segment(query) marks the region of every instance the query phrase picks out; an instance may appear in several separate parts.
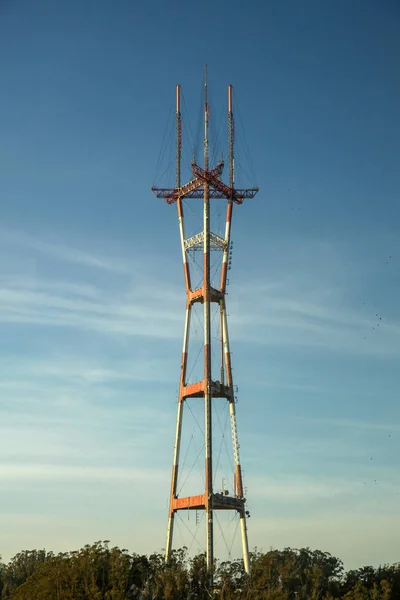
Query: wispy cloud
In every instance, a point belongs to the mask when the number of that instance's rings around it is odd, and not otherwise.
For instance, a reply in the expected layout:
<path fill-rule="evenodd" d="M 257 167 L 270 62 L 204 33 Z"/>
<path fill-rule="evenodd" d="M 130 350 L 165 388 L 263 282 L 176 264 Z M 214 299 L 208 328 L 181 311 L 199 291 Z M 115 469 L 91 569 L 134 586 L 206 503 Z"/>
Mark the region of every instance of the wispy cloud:
<path fill-rule="evenodd" d="M 315 351 L 330 351 L 367 357 L 398 357 L 400 350 L 400 317 L 396 308 L 390 300 L 393 296 L 383 290 L 397 292 L 396 272 L 382 261 L 371 260 L 369 249 L 356 243 L 308 238 L 274 240 L 265 246 L 268 259 L 257 257 L 250 270 L 242 268 L 239 273 L 240 283 L 236 284 L 236 276 L 234 272 L 228 303 L 230 314 L 230 326 L 235 337 L 273 347 L 308 348 Z"/>
<path fill-rule="evenodd" d="M 274 285 L 263 285 L 255 280 L 235 289 L 235 300 L 230 321 L 235 336 L 252 343 L 259 343 L 271 346 L 307 347 L 316 349 L 344 352 L 348 354 L 370 356 L 398 356 L 400 352 L 400 324 L 386 319 L 379 320 L 375 316 L 352 307 L 343 290 L 339 297 L 324 286 L 320 287 L 318 280 L 309 281 L 309 289 L 304 289 L 305 281 L 300 290 L 297 284 L 297 278 L 291 279 L 278 280 Z M 247 290 L 252 290 L 252 298 L 257 298 L 257 303 L 249 306 Z"/>
<path fill-rule="evenodd" d="M 307 420 L 308 423 L 312 422 L 313 423 L 338 428 L 366 431 L 380 431 L 389 433 L 392 432 L 396 432 L 400 433 L 400 426 L 395 423 L 386 423 L 374 421 L 369 421 L 354 419 L 323 418 L 309 417 L 306 419 L 303 417 L 296 417 L 296 420 L 303 421 Z"/>
<path fill-rule="evenodd" d="M 170 450 L 172 445 L 170 427 L 173 423 L 174 397 L 174 385 L 169 385 L 170 392 L 162 403 L 160 393 L 169 377 L 167 370 L 159 368 L 154 358 L 147 359 L 138 353 L 128 353 L 125 360 L 99 358 L 95 353 L 91 356 L 79 355 L 77 351 L 71 355 L 56 353 L 52 355 L 9 357 L 0 358 L 0 415 L 1 425 L 0 450 L 3 460 L 29 462 L 34 471 L 35 465 L 48 464 L 66 465 L 72 461 L 82 466 L 89 465 L 98 468 L 114 465 L 119 467 L 143 463 L 143 456 L 147 457 L 146 468 L 151 469 L 154 458 L 153 448 Z M 16 469 L 22 482 L 23 471 Z"/>
<path fill-rule="evenodd" d="M 141 382 L 145 381 L 158 382 L 171 381 L 171 377 L 166 368 L 160 368 L 159 360 L 155 358 L 132 355 L 127 356 L 123 361 L 108 360 L 91 357 L 79 357 L 79 354 L 71 355 L 65 355 L 61 353 L 53 353 L 50 361 L 47 357 L 41 358 L 35 357 L 23 358 L 7 357 L 0 360 L 0 372 L 2 376 L 0 386 L 8 386 L 8 390 L 14 385 L 22 385 L 28 380 L 31 386 L 34 382 L 42 384 L 58 382 L 60 383 L 77 384 L 81 386 L 98 384 L 122 382 Z"/>
<path fill-rule="evenodd" d="M 145 295 L 140 294 L 140 288 L 129 292 L 119 289 L 111 291 L 103 288 L 90 288 L 61 283 L 57 290 L 46 281 L 43 286 L 41 280 L 37 279 L 34 283 L 30 280 L 26 281 L 10 282 L 4 285 L 0 291 L 0 321 L 4 323 L 15 323 L 78 328 L 108 334 L 115 334 L 131 336 L 145 336 L 161 338 L 177 338 L 182 332 L 182 310 L 175 304 L 173 296 L 166 294 L 164 299 L 162 291 L 150 287 Z"/>
<path fill-rule="evenodd" d="M 92 269 L 105 269 L 121 275 L 118 284 L 108 285 L 88 276 L 84 282 L 65 278 L 5 276 L 0 293 L 0 321 L 4 323 L 16 323 L 76 328 L 120 336 L 138 336 L 175 339 L 181 337 L 184 305 L 184 292 L 181 286 L 171 285 L 167 277 L 158 280 L 156 287 L 146 272 L 144 261 L 133 278 L 133 265 L 63 245 L 33 238 L 24 234 L 10 234 L 4 238 L 24 249 L 42 253 L 44 260 L 54 259 L 84 265 Z M 232 288 L 233 302 L 229 304 L 232 339 L 271 346 L 333 351 L 362 356 L 395 357 L 400 354 L 400 324 L 387 318 L 377 320 L 375 315 L 354 305 L 353 299 L 354 289 L 345 285 L 338 275 L 331 249 L 328 254 L 331 271 L 326 273 L 320 260 L 315 273 L 311 271 L 305 253 L 303 270 L 283 276 L 278 272 L 268 273 L 268 280 L 259 277 L 245 281 L 243 285 Z"/>
<path fill-rule="evenodd" d="M 340 496 L 347 496 L 356 494 L 364 490 L 363 483 L 359 481 L 353 481 L 342 478 L 326 478 L 322 481 L 317 477 L 301 477 L 293 475 L 289 478 L 274 478 L 250 476 L 247 478 L 250 489 L 254 491 L 256 501 L 264 499 L 286 502 L 331 499 Z"/>
<path fill-rule="evenodd" d="M 132 485 L 152 483 L 156 485 L 163 484 L 167 485 L 168 481 L 168 474 L 164 470 L 150 469 L 145 467 L 141 468 L 126 468 L 114 466 L 77 466 L 46 464 L 36 464 L 4 463 L 0 465 L 0 477 L 3 482 L 8 481 L 19 481 L 30 482 L 49 481 L 53 482 L 58 481 L 89 482 L 93 482 L 97 481 L 112 484 L 116 482 Z"/>
<path fill-rule="evenodd" d="M 34 251 L 52 259 L 54 259 L 98 269 L 106 270 L 126 274 L 132 274 L 133 270 L 133 264 L 121 259 L 112 259 L 106 256 L 99 256 L 78 248 L 60 243 L 39 239 L 20 231 L 16 231 L 0 230 L 0 238 L 3 244 L 7 244 L 9 248 L 21 248 L 30 251 Z"/>
<path fill-rule="evenodd" d="M 249 534 L 253 544 L 263 551 L 267 551 L 271 548 L 298 547 L 309 547 L 327 551 L 343 560 L 346 569 L 355 568 L 371 564 L 376 566 L 387 563 L 393 563 L 398 561 L 398 530 L 400 526 L 400 518 L 395 515 L 382 513 L 378 504 L 374 510 L 370 510 L 368 514 L 359 514 L 355 506 L 352 510 L 343 511 L 342 506 L 339 511 L 332 510 L 306 517 L 261 517 L 254 515 L 249 524 Z"/>

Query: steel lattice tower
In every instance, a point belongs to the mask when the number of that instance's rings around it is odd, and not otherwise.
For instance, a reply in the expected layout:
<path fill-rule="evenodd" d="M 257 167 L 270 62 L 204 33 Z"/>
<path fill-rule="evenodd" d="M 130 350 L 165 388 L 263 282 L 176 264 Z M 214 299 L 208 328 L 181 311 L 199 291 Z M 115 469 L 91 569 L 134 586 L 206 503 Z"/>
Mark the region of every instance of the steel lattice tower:
<path fill-rule="evenodd" d="M 213 511 L 218 510 L 238 511 L 240 519 L 244 566 L 248 574 L 250 569 L 245 504 L 236 421 L 235 400 L 232 373 L 225 297 L 226 293 L 228 264 L 230 260 L 232 214 L 234 204 L 241 204 L 245 198 L 253 198 L 259 189 L 238 189 L 234 188 L 234 123 L 232 107 L 232 86 L 228 85 L 228 143 L 229 185 L 224 184 L 221 179 L 224 164 L 221 160 L 215 167 L 210 169 L 209 160 L 209 108 L 207 94 L 207 70 L 205 66 L 204 91 L 204 168 L 192 162 L 192 179 L 187 183 L 181 184 L 181 147 L 182 133 L 181 110 L 181 87 L 176 85 L 176 188 L 151 188 L 158 198 L 164 198 L 168 204 L 176 203 L 177 207 L 186 291 L 186 313 L 178 401 L 178 405 L 166 547 L 166 561 L 172 549 L 175 512 L 182 510 L 206 510 L 206 557 L 211 589 L 213 585 L 214 544 L 213 525 Z M 184 404 L 187 398 L 203 398 L 205 418 L 205 490 L 197 496 L 177 497 L 177 486 Z M 212 439 L 212 398 L 225 398 L 229 404 L 234 463 L 235 467 L 233 496 L 213 492 Z M 191 384 L 187 383 L 188 348 L 192 308 L 196 302 L 203 304 L 204 348 L 204 375 L 202 380 Z M 218 382 L 211 377 L 211 337 L 210 306 L 212 302 L 219 306 L 221 337 L 220 342 L 221 365 Z M 189 238 L 185 237 L 183 199 L 203 199 L 203 231 Z M 227 200 L 225 237 L 218 236 L 210 230 L 210 200 Z M 203 278 L 201 287 L 192 290 L 188 252 L 196 249 L 203 252 Z M 212 287 L 210 281 L 210 250 L 222 252 L 222 263 L 219 289 Z"/>

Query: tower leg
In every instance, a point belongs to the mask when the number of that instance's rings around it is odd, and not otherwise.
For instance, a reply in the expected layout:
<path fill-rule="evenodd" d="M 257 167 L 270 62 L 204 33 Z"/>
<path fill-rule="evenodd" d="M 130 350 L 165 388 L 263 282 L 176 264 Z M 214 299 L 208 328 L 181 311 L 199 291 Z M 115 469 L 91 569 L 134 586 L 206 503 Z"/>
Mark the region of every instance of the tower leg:
<path fill-rule="evenodd" d="M 208 185 L 204 184 L 204 191 L 204 292 L 204 368 L 205 398 L 205 449 L 206 505 L 206 551 L 207 569 L 209 577 L 209 589 L 213 590 L 213 577 L 214 561 L 213 552 L 214 548 L 213 535 L 213 482 L 212 478 L 213 474 L 212 457 L 212 414 L 211 365 L 211 335 L 210 312 L 210 257 L 209 234 L 210 230 L 209 217 L 209 206 Z"/>
<path fill-rule="evenodd" d="M 248 574 L 250 573 L 250 566 L 249 555 L 248 540 L 246 522 L 245 515 L 243 511 L 240 516 L 241 536 L 242 540 L 242 544 L 243 556 L 245 572 Z"/>
<path fill-rule="evenodd" d="M 167 534 L 167 538 L 165 556 L 165 560 L 167 563 L 169 559 L 171 554 L 172 546 L 173 535 L 174 519 L 174 515 L 173 513 L 169 515 L 168 521 Z"/>
<path fill-rule="evenodd" d="M 183 412 L 183 402 L 180 398 L 178 402 L 178 407 L 174 453 L 174 462 L 172 472 L 169 515 L 167 533 L 166 550 L 165 559 L 168 561 L 172 548 L 174 517 L 174 512 L 172 506 L 172 501 L 176 496 L 177 488 L 178 470 L 181 436 Z"/>
<path fill-rule="evenodd" d="M 225 303 L 222 304 L 223 322 L 223 339 L 225 355 L 225 365 L 228 385 L 230 386 L 232 397 L 229 403 L 230 418 L 231 422 L 232 441 L 235 466 L 235 493 L 237 497 L 243 499 L 244 495 L 243 490 L 243 485 L 239 451 L 239 447 L 237 429 L 235 404 L 233 394 L 233 385 L 231 364 L 228 329 Z M 242 543 L 244 565 L 246 573 L 250 573 L 250 568 L 248 542 L 245 514 L 244 509 L 240 514 L 240 519 Z"/>

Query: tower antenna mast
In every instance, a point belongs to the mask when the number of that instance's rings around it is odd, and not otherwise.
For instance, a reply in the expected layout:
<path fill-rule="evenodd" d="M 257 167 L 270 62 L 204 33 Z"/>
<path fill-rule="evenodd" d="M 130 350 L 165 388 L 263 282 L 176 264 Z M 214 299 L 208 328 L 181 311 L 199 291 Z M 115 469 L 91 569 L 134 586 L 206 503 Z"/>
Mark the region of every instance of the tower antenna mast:
<path fill-rule="evenodd" d="M 237 512 L 240 520 L 243 556 L 245 571 L 250 572 L 249 554 L 246 521 L 247 512 L 243 486 L 236 419 L 235 396 L 232 374 L 226 305 L 227 273 L 231 258 L 231 229 L 233 204 L 241 205 L 244 199 L 254 198 L 259 188 L 238 189 L 234 187 L 234 126 L 232 96 L 232 86 L 228 85 L 228 142 L 229 186 L 221 181 L 224 164 L 221 160 L 213 169 L 209 167 L 209 140 L 208 135 L 210 114 L 208 99 L 207 64 L 204 70 L 204 168 L 192 161 L 192 179 L 187 183 L 181 185 L 181 151 L 182 129 L 180 106 L 181 92 L 180 84 L 176 86 L 176 188 L 151 188 L 157 198 L 164 198 L 168 204 L 176 203 L 178 216 L 186 292 L 186 311 L 181 366 L 177 416 L 171 484 L 166 547 L 166 561 L 170 557 L 173 543 L 174 521 L 176 513 L 181 510 L 204 510 L 206 515 L 206 559 L 210 590 L 213 590 L 214 544 L 213 515 L 215 510 L 229 510 Z M 179 464 L 184 404 L 190 398 L 204 399 L 205 434 L 205 488 L 196 495 L 178 497 Z M 212 406 L 215 398 L 223 398 L 228 402 L 232 437 L 232 450 L 234 461 L 233 494 L 213 492 L 213 447 Z M 203 352 L 203 379 L 194 383 L 187 383 L 187 371 L 191 315 L 193 307 L 196 303 L 203 305 L 204 345 Z M 219 304 L 221 336 L 220 342 L 221 346 L 219 370 L 221 381 L 214 380 L 212 376 L 211 349 L 211 329 L 210 312 L 212 303 Z M 203 230 L 189 237 L 185 236 L 183 200 L 203 201 Z M 211 231 L 210 201 L 226 201 L 226 217 L 225 234 L 223 238 Z M 189 261 L 189 251 L 203 252 L 203 273 L 201 286 L 192 290 Z M 219 287 L 212 287 L 210 275 L 210 251 L 221 253 L 221 265 Z"/>

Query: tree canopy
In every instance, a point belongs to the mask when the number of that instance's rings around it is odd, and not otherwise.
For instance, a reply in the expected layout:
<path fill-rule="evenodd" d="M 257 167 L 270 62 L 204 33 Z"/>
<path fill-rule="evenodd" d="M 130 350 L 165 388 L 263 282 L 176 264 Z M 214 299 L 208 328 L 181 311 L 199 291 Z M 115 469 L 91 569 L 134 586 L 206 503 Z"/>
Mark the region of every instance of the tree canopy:
<path fill-rule="evenodd" d="M 43 550 L 21 551 L 6 564 L 0 563 L 0 600 L 185 600 L 205 600 L 211 597 L 207 587 L 207 576 L 205 554 L 189 556 L 186 547 L 173 551 L 170 561 L 166 564 L 162 553 L 154 553 L 149 556 L 129 553 L 127 549 L 110 548 L 108 541 L 100 541 L 76 551 L 57 554 Z M 286 548 L 265 553 L 256 551 L 251 554 L 251 576 L 245 574 L 242 559 L 215 563 L 215 589 L 214 597 L 218 600 L 370 600 L 396 600 L 400 598 L 400 563 L 378 567 L 368 566 L 345 572 L 342 561 L 328 553 L 307 548 L 297 549 Z"/>

